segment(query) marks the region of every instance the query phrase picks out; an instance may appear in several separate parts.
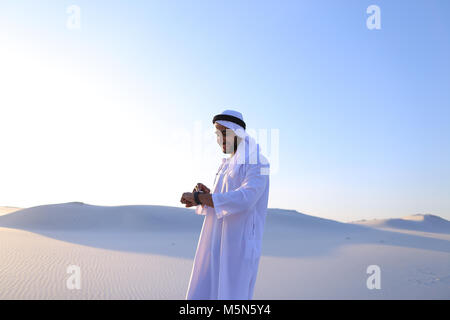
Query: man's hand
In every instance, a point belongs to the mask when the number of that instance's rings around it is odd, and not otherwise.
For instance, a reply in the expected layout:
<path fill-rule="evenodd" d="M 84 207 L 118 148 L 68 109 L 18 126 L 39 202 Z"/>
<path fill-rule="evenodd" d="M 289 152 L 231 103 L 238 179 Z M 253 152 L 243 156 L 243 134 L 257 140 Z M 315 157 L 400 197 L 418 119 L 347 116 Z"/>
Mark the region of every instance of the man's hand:
<path fill-rule="evenodd" d="M 195 201 L 193 193 L 188 192 L 184 192 L 182 196 L 180 202 L 186 205 L 185 206 L 185 207 L 189 207 L 196 206 L 197 205 Z"/>
<path fill-rule="evenodd" d="M 194 187 L 193 192 L 199 191 L 202 192 L 206 193 L 210 193 L 210 189 L 205 186 L 205 185 L 201 183 L 196 183 L 198 184 Z"/>

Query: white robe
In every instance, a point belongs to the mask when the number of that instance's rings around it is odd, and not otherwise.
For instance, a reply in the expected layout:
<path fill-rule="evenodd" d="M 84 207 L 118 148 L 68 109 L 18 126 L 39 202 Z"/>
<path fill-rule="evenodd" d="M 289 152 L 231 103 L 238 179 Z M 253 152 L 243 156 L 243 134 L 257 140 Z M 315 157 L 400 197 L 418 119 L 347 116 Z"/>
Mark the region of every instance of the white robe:
<path fill-rule="evenodd" d="M 212 191 L 213 207 L 202 205 L 197 206 L 195 212 L 205 216 L 197 247 L 186 297 L 187 300 L 207 299 L 212 300 L 252 300 L 261 252 L 261 247 L 269 194 L 269 164 L 267 160 L 259 151 L 259 147 L 251 136 L 247 136 L 239 145 L 235 155 L 231 158 L 223 159 L 217 174 Z"/>

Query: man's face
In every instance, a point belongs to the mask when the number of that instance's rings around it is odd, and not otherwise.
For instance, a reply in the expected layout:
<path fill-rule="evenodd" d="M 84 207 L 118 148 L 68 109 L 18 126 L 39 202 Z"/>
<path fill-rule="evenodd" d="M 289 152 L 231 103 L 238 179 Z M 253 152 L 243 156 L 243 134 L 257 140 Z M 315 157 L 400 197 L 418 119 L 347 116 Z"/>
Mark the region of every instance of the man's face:
<path fill-rule="evenodd" d="M 233 130 L 229 129 L 226 127 L 217 123 L 214 123 L 216 129 L 215 131 L 217 138 L 217 143 L 221 146 L 223 153 L 228 154 L 233 153 L 234 151 L 234 147 L 235 139 L 236 135 Z"/>

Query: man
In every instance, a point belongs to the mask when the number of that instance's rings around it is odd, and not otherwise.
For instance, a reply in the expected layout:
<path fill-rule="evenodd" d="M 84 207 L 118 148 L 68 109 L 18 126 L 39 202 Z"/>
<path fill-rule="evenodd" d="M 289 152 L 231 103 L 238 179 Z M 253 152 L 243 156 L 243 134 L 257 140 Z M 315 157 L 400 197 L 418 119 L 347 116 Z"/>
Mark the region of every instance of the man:
<path fill-rule="evenodd" d="M 199 182 L 192 192 L 183 193 L 181 201 L 186 207 L 197 206 L 195 212 L 205 217 L 195 256 L 186 299 L 235 300 L 252 300 L 261 252 L 261 246 L 269 193 L 269 164 L 267 160 L 260 152 L 259 144 L 245 131 L 246 125 L 240 112 L 226 109 L 223 113 L 215 116 L 213 122 L 216 129 L 217 141 L 222 148 L 223 153 L 230 154 L 230 158 L 223 158 L 222 163 L 217 173 L 211 193 L 209 188 Z"/>

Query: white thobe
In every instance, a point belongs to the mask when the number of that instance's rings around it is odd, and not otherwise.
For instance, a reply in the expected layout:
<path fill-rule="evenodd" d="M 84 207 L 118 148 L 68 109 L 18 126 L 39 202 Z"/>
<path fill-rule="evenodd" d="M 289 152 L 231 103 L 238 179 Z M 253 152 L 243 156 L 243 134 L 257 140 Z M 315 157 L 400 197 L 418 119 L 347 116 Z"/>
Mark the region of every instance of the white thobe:
<path fill-rule="evenodd" d="M 252 299 L 258 270 L 264 226 L 266 217 L 269 192 L 269 164 L 267 160 L 259 151 L 259 145 L 255 148 L 250 147 L 244 152 L 245 144 L 251 144 L 247 138 L 240 143 L 234 156 L 227 159 L 223 158 L 212 189 L 213 208 L 203 204 L 196 207 L 195 213 L 205 216 L 197 247 L 188 288 L 185 299 L 234 300 L 248 300 Z M 252 152 L 256 148 L 257 156 Z"/>

